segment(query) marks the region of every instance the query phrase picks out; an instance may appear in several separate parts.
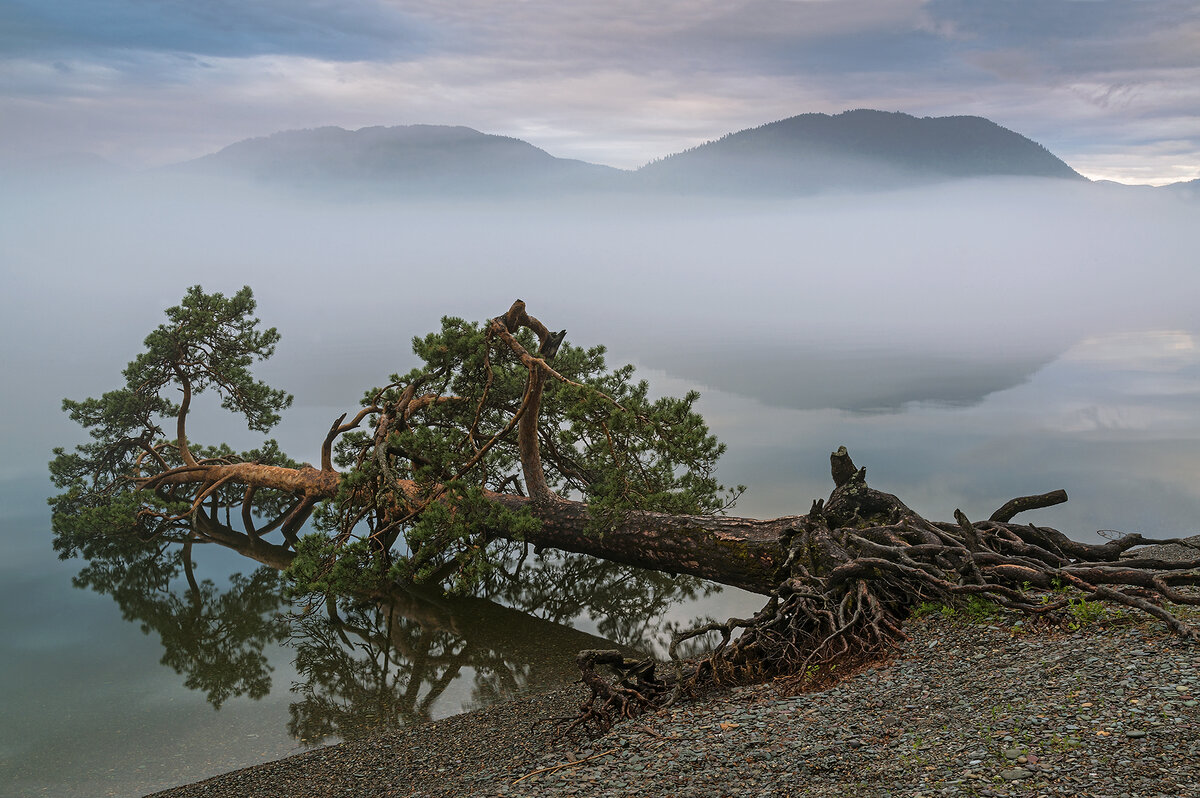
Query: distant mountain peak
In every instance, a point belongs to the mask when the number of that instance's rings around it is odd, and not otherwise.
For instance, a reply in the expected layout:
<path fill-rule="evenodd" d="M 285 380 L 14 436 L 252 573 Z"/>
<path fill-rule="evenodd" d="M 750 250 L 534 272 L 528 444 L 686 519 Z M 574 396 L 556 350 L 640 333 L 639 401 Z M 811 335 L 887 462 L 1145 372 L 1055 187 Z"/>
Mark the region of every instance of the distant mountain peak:
<path fill-rule="evenodd" d="M 1044 147 L 985 118 L 974 116 L 918 117 L 898 112 L 857 109 L 835 114 L 807 113 L 729 134 L 717 140 L 646 165 L 638 173 L 650 184 L 677 190 L 804 193 L 831 188 L 884 188 L 970 177 L 1010 176 L 1084 179 Z"/>
<path fill-rule="evenodd" d="M 392 127 L 374 126 L 351 130 L 331 126 L 279 132 L 268 136 L 243 140 L 181 166 L 188 171 L 239 176 L 265 182 L 316 188 L 321 186 L 350 187 L 400 194 L 445 194 L 460 195 L 585 188 L 604 181 L 620 170 L 555 157 L 521 139 L 484 133 L 468 127 L 418 124 Z"/>

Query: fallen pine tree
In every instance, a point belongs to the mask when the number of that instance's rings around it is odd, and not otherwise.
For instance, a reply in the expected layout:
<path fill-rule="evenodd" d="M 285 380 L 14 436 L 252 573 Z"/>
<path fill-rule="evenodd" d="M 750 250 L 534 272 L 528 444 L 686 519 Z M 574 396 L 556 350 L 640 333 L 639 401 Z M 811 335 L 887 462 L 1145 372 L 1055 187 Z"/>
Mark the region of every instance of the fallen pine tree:
<path fill-rule="evenodd" d="M 412 341 L 421 365 L 368 392 L 354 417 L 340 416 L 322 439 L 320 467 L 294 462 L 272 440 L 249 452 L 189 441 L 187 424 L 194 397 L 211 390 L 253 430 L 268 432 L 292 397 L 253 378 L 250 365 L 274 353 L 277 331 L 260 329 L 251 292 L 205 294 L 197 285 L 146 339 L 146 350 L 125 369 L 125 385 L 98 398 L 64 402 L 64 408 L 94 439 L 70 452 L 57 448 L 50 472 L 63 493 L 53 499 L 55 546 L 63 557 L 88 556 L 123 544 L 218 544 L 287 571 L 296 592 L 383 595 L 395 582 L 467 592 L 516 546 L 558 549 L 671 573 L 685 573 L 763 594 L 767 603 L 754 617 L 711 624 L 677 635 L 670 651 L 701 635 L 718 634 L 717 648 L 697 661 L 677 661 L 674 676 L 663 680 L 652 662 L 626 660 L 619 652 L 590 650 L 578 657 L 591 696 L 574 728 L 599 727 L 711 684 L 777 677 L 810 678 L 883 657 L 902 636 L 904 619 L 921 602 L 981 599 L 1036 616 L 1061 613 L 1075 601 L 1103 601 L 1150 613 L 1183 637 L 1197 635 L 1168 605 L 1200 603 L 1189 587 L 1200 584 L 1200 555 L 1183 561 L 1123 556 L 1144 543 L 1183 543 L 1129 535 L 1101 544 L 1079 544 L 1056 530 L 1012 521 L 1016 514 L 1066 501 L 1062 491 L 1012 500 L 985 521 L 972 521 L 956 510 L 954 522 L 927 521 L 894 496 L 871 488 L 844 448 L 830 457 L 834 491 L 805 514 L 763 521 L 726 514 L 743 488 L 725 489 L 713 475 L 723 448 L 693 408 L 698 394 L 653 399 L 629 366 L 609 370 L 602 348 L 575 348 L 516 303 L 480 326 L 447 317 L 440 331 Z M 601 677 L 600 665 L 610 666 L 616 677 Z"/>

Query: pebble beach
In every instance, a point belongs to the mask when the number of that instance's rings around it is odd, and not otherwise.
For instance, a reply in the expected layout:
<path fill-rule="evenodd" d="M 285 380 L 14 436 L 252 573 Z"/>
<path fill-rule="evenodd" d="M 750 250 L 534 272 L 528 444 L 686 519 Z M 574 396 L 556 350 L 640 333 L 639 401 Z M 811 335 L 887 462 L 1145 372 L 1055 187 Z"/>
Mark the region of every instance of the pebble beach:
<path fill-rule="evenodd" d="M 932 612 L 909 623 L 910 637 L 893 660 L 857 674 L 824 691 L 787 697 L 771 684 L 741 687 L 620 724 L 603 737 L 585 741 L 563 740 L 548 718 L 571 716 L 582 695 L 571 690 L 534 697 L 363 741 L 332 746 L 159 793 L 154 798 L 329 796 L 396 798 L 403 796 L 696 796 L 700 798 L 765 798 L 769 796 L 1096 796 L 1100 798 L 1200 797 L 1200 645 L 1177 638 L 1149 619 L 1124 614 L 1071 628 L 1035 629 L 1015 616 L 978 617 Z"/>

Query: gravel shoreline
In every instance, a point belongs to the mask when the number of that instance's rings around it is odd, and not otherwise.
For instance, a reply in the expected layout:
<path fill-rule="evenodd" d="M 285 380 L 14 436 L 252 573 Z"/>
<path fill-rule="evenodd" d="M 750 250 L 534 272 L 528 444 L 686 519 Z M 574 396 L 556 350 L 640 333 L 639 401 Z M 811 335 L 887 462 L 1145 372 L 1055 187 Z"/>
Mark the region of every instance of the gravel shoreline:
<path fill-rule="evenodd" d="M 768 684 L 740 688 L 620 725 L 602 738 L 575 745 L 556 737 L 553 725 L 538 720 L 573 715 L 581 695 L 573 690 L 537 696 L 362 741 L 324 748 L 154 794 L 156 798 L 262 798 L 282 796 L 445 797 L 488 796 L 696 796 L 700 798 L 764 798 L 768 796 L 1100 796 L 1104 798 L 1200 797 L 1200 645 L 1176 638 L 1152 620 L 1127 615 L 1071 629 L 1028 629 L 1029 621 L 1013 616 L 945 617 L 935 612 L 910 623 L 910 637 L 893 661 L 857 675 L 828 690 L 788 698 Z M 1195 624 L 1200 616 L 1192 607 L 1184 613 Z"/>

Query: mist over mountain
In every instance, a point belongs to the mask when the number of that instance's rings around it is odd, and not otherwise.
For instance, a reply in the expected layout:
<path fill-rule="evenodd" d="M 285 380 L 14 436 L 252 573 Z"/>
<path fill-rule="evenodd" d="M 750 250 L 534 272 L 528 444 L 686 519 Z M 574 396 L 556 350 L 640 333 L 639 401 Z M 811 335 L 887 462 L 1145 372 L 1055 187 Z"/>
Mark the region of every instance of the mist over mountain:
<path fill-rule="evenodd" d="M 218 152 L 174 167 L 177 171 L 244 178 L 265 183 L 320 188 L 332 185 L 378 190 L 395 195 L 447 194 L 460 195 L 593 190 L 606 188 L 622 171 L 576 160 L 557 158 L 522 140 L 484 133 L 462 126 L 411 125 L 391 127 L 370 127 L 352 131 L 334 127 L 287 131 L 234 143 Z"/>
<path fill-rule="evenodd" d="M 998 176 L 1085 179 L 1038 143 L 980 117 L 966 116 L 917 118 L 908 114 L 856 109 L 835 115 L 806 114 L 726 135 L 720 139 L 649 164 L 636 173 L 646 186 L 671 191 L 804 194 L 831 189 L 871 190 L 896 188 L 955 179 Z"/>
<path fill-rule="evenodd" d="M 425 125 L 363 128 L 354 132 L 335 127 L 289 131 L 239 142 L 216 153 L 173 167 L 177 171 L 244 178 L 258 182 L 323 189 L 340 186 L 374 190 L 400 196 L 546 194 L 595 192 L 764 195 L 805 195 L 830 190 L 875 190 L 908 187 L 965 178 L 1012 176 L 1085 180 L 1081 176 L 1039 144 L 980 117 L 917 118 L 903 113 L 857 110 L 835 115 L 807 114 L 726 135 L 720 139 L 648 164 L 633 172 L 556 157 L 519 139 L 482 133 L 471 128 Z"/>
<path fill-rule="evenodd" d="M 1163 190 L 1180 197 L 1191 200 L 1200 200 L 1200 179 L 1186 181 L 1169 184 L 1162 187 Z"/>

